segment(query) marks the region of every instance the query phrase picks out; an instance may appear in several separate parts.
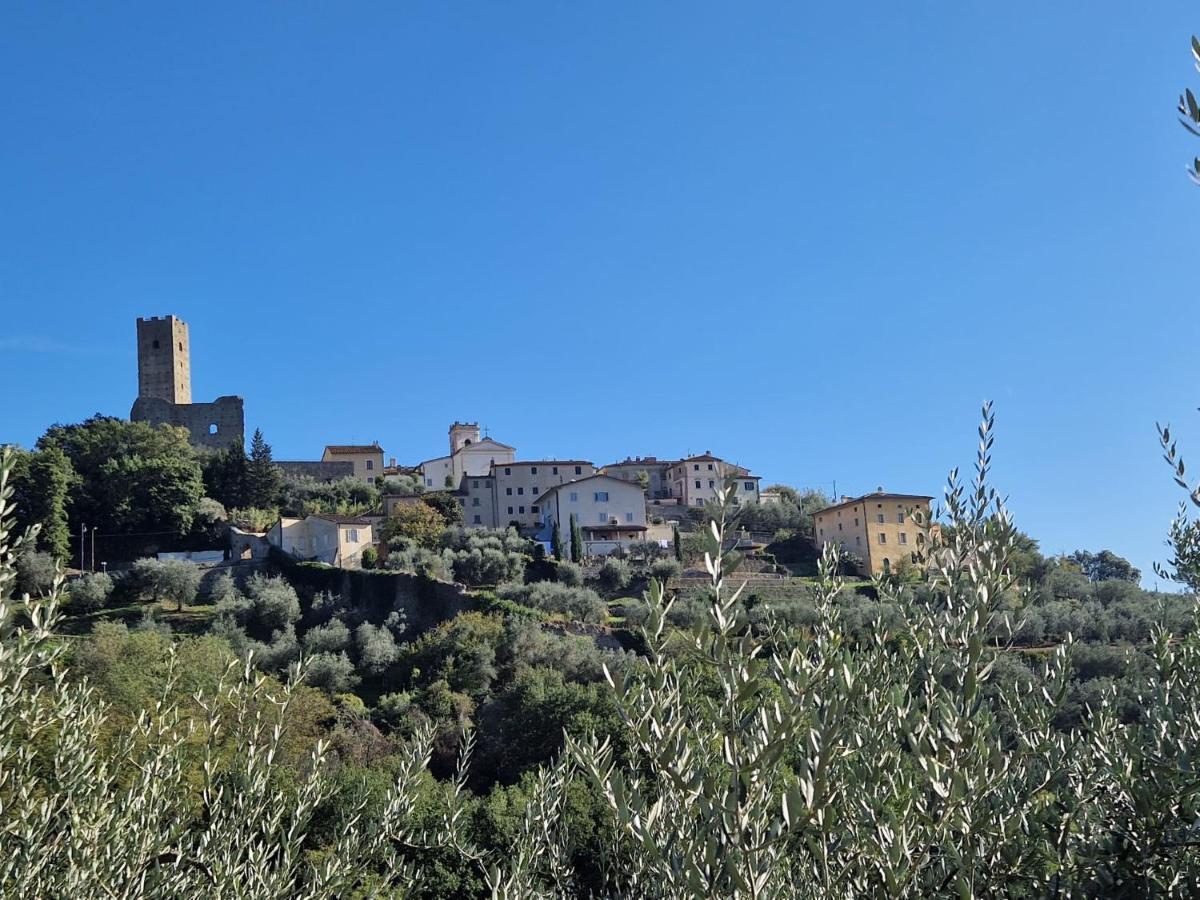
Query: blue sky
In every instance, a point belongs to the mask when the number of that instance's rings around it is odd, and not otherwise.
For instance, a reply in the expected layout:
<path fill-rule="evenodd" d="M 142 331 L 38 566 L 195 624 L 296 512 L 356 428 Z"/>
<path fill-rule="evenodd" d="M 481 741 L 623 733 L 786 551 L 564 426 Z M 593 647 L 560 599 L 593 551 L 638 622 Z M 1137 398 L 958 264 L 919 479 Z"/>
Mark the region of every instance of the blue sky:
<path fill-rule="evenodd" d="M 135 316 L 176 313 L 191 324 L 194 399 L 244 395 L 249 429 L 261 426 L 281 458 L 315 457 L 326 442 L 381 440 L 388 454 L 410 462 L 442 453 L 450 420 L 476 419 L 527 456 L 574 455 L 605 463 L 630 453 L 668 456 L 710 449 L 777 481 L 849 492 L 885 488 L 938 494 L 951 465 L 970 467 L 979 402 L 990 397 L 997 407 L 996 475 L 1019 521 L 1049 552 L 1112 548 L 1149 572 L 1178 499 L 1156 450 L 1155 420 L 1171 420 L 1200 463 L 1194 258 L 1200 195 L 1183 166 L 1199 148 L 1174 121 L 1177 91 L 1200 80 L 1190 65 L 1187 39 L 1200 22 L 1182 3 L 1102 3 L 1085 4 L 321 3 L 162 5 L 5 4 L 0 21 L 0 345 L 0 439 L 30 444 L 48 424 L 102 412 L 126 416 L 136 391 Z"/>

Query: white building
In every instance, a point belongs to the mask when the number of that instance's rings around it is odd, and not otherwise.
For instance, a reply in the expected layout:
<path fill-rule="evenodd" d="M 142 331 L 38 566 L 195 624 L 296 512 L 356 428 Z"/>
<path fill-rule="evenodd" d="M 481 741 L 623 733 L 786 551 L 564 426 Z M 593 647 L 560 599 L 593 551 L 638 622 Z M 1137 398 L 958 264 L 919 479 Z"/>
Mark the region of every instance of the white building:
<path fill-rule="evenodd" d="M 345 568 L 360 568 L 363 551 L 373 543 L 373 529 L 369 520 L 359 517 L 319 514 L 301 518 L 282 517 L 267 533 L 267 539 L 270 544 L 301 560 L 322 562 Z"/>
<path fill-rule="evenodd" d="M 465 475 L 479 476 L 488 474 L 494 463 L 511 463 L 515 457 L 515 448 L 481 435 L 478 423 L 454 423 L 449 429 L 450 455 L 424 461 L 418 466 L 422 483 L 427 490 L 458 489 Z"/>
<path fill-rule="evenodd" d="M 751 475 L 747 469 L 725 461 L 708 452 L 672 463 L 667 473 L 671 496 L 677 498 L 681 506 L 702 507 L 714 500 L 718 490 L 722 488 L 727 477 L 736 477 L 736 491 L 733 497 L 734 504 L 759 503 L 759 476 Z"/>
<path fill-rule="evenodd" d="M 550 488 L 539 497 L 539 539 L 550 543 L 556 528 L 564 552 L 569 552 L 572 519 L 578 524 L 582 534 L 585 556 L 607 555 L 616 549 L 644 539 L 647 530 L 645 498 L 642 489 L 635 483 L 605 475 L 597 474 Z"/>
<path fill-rule="evenodd" d="M 541 499 L 549 489 L 573 480 L 589 477 L 595 473 L 594 464 L 584 460 L 539 460 L 496 463 L 486 475 L 478 476 L 467 475 L 463 480 L 460 491 L 463 507 L 465 524 L 476 527 L 502 528 L 514 523 L 523 529 L 534 529 L 540 525 Z"/>

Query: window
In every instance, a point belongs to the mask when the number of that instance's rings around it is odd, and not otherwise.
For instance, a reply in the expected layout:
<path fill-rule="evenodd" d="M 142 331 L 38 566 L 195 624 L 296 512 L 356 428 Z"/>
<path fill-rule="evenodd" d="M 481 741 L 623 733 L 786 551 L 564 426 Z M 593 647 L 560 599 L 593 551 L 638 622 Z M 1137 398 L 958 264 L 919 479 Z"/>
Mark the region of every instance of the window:
<path fill-rule="evenodd" d="M 839 522 L 838 524 L 837 522 L 838 531 L 842 531 L 843 530 L 842 525 L 843 524 Z"/>
<path fill-rule="evenodd" d="M 576 475 L 580 475 L 582 473 L 582 469 L 581 466 L 574 466 L 574 471 Z"/>
<path fill-rule="evenodd" d="M 506 475 L 511 475 L 511 468 L 507 467 L 506 467 L 504 471 L 505 476 Z"/>
<path fill-rule="evenodd" d="M 508 487 L 507 489 L 506 487 L 506 495 L 512 496 L 511 495 L 513 494 L 513 490 L 512 487 Z"/>
<path fill-rule="evenodd" d="M 881 524 L 885 522 L 885 517 L 883 513 L 877 515 L 877 522 Z"/>
<path fill-rule="evenodd" d="M 625 521 L 628 523 L 634 523 L 634 512 L 625 512 Z"/>
<path fill-rule="evenodd" d="M 887 542 L 887 537 L 885 533 L 879 533 L 878 538 L 878 543 L 881 545 L 885 545 Z"/>
<path fill-rule="evenodd" d="M 699 507 L 703 507 L 704 505 L 704 500 L 700 498 L 699 497 L 696 501 L 696 506 Z"/>
<path fill-rule="evenodd" d="M 715 480 L 711 479 L 709 479 L 708 485 L 709 489 L 714 489 L 715 487 Z"/>
<path fill-rule="evenodd" d="M 708 463 L 707 468 L 709 471 L 713 470 L 713 465 L 712 463 Z"/>
<path fill-rule="evenodd" d="M 754 482 L 744 482 L 744 489 L 749 492 L 752 492 L 754 489 Z"/>
<path fill-rule="evenodd" d="M 182 342 L 179 342 L 178 344 L 178 348 L 181 352 L 184 349 L 183 346 Z"/>
<path fill-rule="evenodd" d="M 479 481 L 477 480 L 473 480 L 472 483 L 472 487 L 474 488 L 478 488 L 479 486 Z"/>
<path fill-rule="evenodd" d="M 916 536 L 916 542 L 919 546 L 924 543 L 924 536 L 922 533 L 918 532 Z"/>
<path fill-rule="evenodd" d="M 480 506 L 480 497 L 473 497 L 471 506 L 476 507 Z"/>
<path fill-rule="evenodd" d="M 208 432 L 210 435 L 214 435 L 218 434 L 218 426 L 216 423 L 212 423 L 209 425 Z"/>
<path fill-rule="evenodd" d="M 366 462 L 366 471 L 373 471 L 373 460 L 368 459 Z"/>
<path fill-rule="evenodd" d="M 904 545 L 908 543 L 907 538 L 907 534 L 904 532 L 899 532 L 899 544 Z"/>
<path fill-rule="evenodd" d="M 477 514 L 473 516 L 473 524 L 481 524 L 481 516 Z"/>
<path fill-rule="evenodd" d="M 426 486 L 428 487 L 432 487 L 433 485 L 433 480 L 430 478 L 426 478 Z"/>
<path fill-rule="evenodd" d="M 573 503 L 578 502 L 578 492 L 569 492 L 569 502 Z"/>
<path fill-rule="evenodd" d="M 822 527 L 820 530 L 820 536 L 823 537 L 824 535 L 824 531 Z"/>
<path fill-rule="evenodd" d="M 535 515 L 539 513 L 539 507 L 536 505 L 534 505 L 530 507 L 530 512 Z"/>
<path fill-rule="evenodd" d="M 520 514 L 524 514 L 525 512 L 525 507 L 523 506 L 519 506 L 518 509 L 518 513 Z"/>
<path fill-rule="evenodd" d="M 856 536 L 856 547 L 861 547 L 861 536 Z"/>
<path fill-rule="evenodd" d="M 517 490 L 518 495 L 523 495 L 524 493 L 524 488 L 522 487 L 518 487 Z"/>
<path fill-rule="evenodd" d="M 352 543 L 357 543 L 359 539 L 358 536 L 358 530 L 353 528 L 347 530 L 347 540 Z"/>
<path fill-rule="evenodd" d="M 510 506 L 507 509 L 509 515 L 512 515 L 514 512 L 514 507 Z"/>
<path fill-rule="evenodd" d="M 376 480 L 372 475 L 372 477 L 368 477 L 366 480 L 368 484 L 373 484 L 377 481 Z"/>
<path fill-rule="evenodd" d="M 602 512 L 598 514 L 598 519 L 601 524 L 607 523 L 608 519 L 607 514 Z"/>
<path fill-rule="evenodd" d="M 695 484 L 695 488 L 697 489 L 701 488 L 701 481 L 696 479 Z"/>
<path fill-rule="evenodd" d="M 538 495 L 540 490 L 538 486 L 533 486 L 531 489 L 531 493 L 534 495 Z"/>
<path fill-rule="evenodd" d="M 153 349 L 159 349 L 160 347 L 160 342 L 157 339 L 153 340 L 152 345 Z"/>
<path fill-rule="evenodd" d="M 859 518 L 855 517 L 854 523 L 856 528 L 859 526 Z"/>
<path fill-rule="evenodd" d="M 694 469 L 695 471 L 699 471 L 699 464 L 694 464 Z"/>
<path fill-rule="evenodd" d="M 906 516 L 905 518 L 905 513 L 901 512 L 897 514 L 897 524 L 905 524 Z"/>
<path fill-rule="evenodd" d="M 554 475 L 558 475 L 558 468 L 559 467 L 556 466 L 552 467 L 552 474 Z"/>
<path fill-rule="evenodd" d="M 538 470 L 537 466 L 532 466 L 530 472 L 531 470 L 531 474 L 537 474 Z"/>
<path fill-rule="evenodd" d="M 604 491 L 598 491 L 594 493 L 594 502 L 608 502 L 609 498 L 608 492 Z"/>

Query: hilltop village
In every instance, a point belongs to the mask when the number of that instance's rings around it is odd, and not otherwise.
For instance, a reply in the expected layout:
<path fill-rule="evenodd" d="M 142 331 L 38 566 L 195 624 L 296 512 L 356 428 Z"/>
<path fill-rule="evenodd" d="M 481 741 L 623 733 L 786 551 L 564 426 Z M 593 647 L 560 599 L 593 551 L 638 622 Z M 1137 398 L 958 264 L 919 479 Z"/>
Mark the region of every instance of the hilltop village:
<path fill-rule="evenodd" d="M 764 489 L 750 468 L 707 451 L 676 460 L 640 455 L 601 465 L 584 458 L 540 458 L 483 433 L 478 422 L 454 422 L 449 426 L 446 455 L 402 465 L 379 444 L 328 444 L 316 460 L 271 460 L 284 480 L 332 483 L 351 479 L 379 489 L 380 508 L 351 515 L 320 511 L 301 518 L 282 516 L 262 533 L 267 543 L 297 558 L 353 568 L 379 556 L 386 521 L 436 495 L 460 507 L 455 519 L 471 529 L 514 529 L 522 537 L 541 543 L 547 553 L 571 544 L 583 559 L 622 555 L 643 544 L 670 547 L 680 530 L 690 531 L 723 488 L 731 491 L 731 505 L 744 508 L 795 501 L 797 494 L 782 486 Z M 225 396 L 208 403 L 192 403 L 189 326 L 175 315 L 137 320 L 139 394 L 131 411 L 131 420 L 185 427 L 194 446 L 208 450 L 241 449 L 246 441 L 242 398 Z M 815 549 L 834 542 L 866 576 L 892 568 L 919 549 L 926 536 L 911 514 L 915 509 L 928 513 L 930 496 L 880 490 L 866 496 L 840 498 L 811 509 L 811 529 L 805 536 Z M 770 544 L 774 534 L 744 530 L 741 546 L 757 550 Z"/>

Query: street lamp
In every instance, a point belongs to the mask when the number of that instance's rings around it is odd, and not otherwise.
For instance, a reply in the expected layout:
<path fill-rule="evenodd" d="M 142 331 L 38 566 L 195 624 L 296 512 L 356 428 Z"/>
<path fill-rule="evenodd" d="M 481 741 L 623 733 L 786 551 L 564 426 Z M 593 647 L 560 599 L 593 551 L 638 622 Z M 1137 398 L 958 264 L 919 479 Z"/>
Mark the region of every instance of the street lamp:
<path fill-rule="evenodd" d="M 80 525 L 80 543 L 79 570 L 81 574 L 84 570 L 85 562 L 85 534 L 87 530 L 86 524 L 82 523 Z"/>

